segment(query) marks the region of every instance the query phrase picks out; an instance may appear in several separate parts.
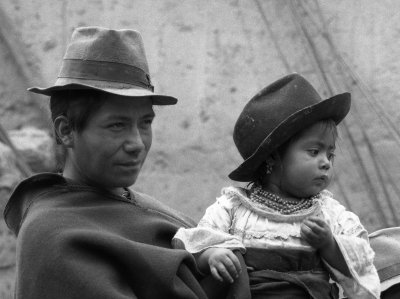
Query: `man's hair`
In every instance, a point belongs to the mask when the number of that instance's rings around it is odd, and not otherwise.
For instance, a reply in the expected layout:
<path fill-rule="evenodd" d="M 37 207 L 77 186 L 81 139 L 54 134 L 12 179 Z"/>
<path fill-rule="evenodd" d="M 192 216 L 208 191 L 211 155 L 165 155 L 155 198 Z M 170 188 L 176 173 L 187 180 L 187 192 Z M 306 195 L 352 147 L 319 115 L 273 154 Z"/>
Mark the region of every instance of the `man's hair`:
<path fill-rule="evenodd" d="M 80 132 L 85 128 L 92 115 L 104 104 L 104 93 L 100 91 L 87 89 L 89 90 L 71 90 L 55 92 L 50 98 L 50 106 L 51 118 L 53 122 L 57 117 L 62 115 L 67 117 L 73 130 Z"/>
<path fill-rule="evenodd" d="M 87 89 L 89 90 L 71 90 L 55 92 L 50 98 L 50 105 L 51 119 L 54 125 L 55 119 L 60 116 L 64 116 L 68 119 L 72 129 L 79 133 L 83 131 L 94 113 L 104 104 L 104 93 L 100 91 Z M 66 157 L 66 149 L 60 146 L 55 148 L 56 154 L 56 171 L 59 172 L 63 169 Z M 61 142 L 54 127 L 54 136 L 57 144 L 61 144 Z"/>

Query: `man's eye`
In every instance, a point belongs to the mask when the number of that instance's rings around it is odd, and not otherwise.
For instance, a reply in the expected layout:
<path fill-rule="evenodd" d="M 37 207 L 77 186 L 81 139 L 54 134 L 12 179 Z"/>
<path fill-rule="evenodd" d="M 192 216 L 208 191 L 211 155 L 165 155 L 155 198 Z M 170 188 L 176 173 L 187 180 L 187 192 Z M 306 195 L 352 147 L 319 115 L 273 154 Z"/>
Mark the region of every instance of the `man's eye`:
<path fill-rule="evenodd" d="M 319 152 L 319 150 L 317 149 L 309 149 L 308 152 L 309 152 L 311 156 L 317 156 Z"/>
<path fill-rule="evenodd" d="M 144 127 L 148 127 L 152 125 L 153 119 L 144 119 L 142 123 Z"/>
<path fill-rule="evenodd" d="M 328 155 L 328 159 L 331 161 L 333 161 L 336 155 L 334 154 L 336 153 L 329 153 Z"/>
<path fill-rule="evenodd" d="M 113 123 L 109 125 L 108 124 L 108 128 L 113 129 L 120 129 L 124 127 L 124 123 L 120 122 L 118 123 Z"/>

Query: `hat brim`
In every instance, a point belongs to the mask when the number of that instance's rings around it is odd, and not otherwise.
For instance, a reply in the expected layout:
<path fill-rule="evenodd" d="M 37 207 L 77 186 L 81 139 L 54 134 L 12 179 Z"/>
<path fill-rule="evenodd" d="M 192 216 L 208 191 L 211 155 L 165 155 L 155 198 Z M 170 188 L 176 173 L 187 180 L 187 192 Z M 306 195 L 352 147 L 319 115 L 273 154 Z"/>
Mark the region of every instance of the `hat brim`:
<path fill-rule="evenodd" d="M 326 119 L 330 119 L 334 120 L 336 124 L 340 123 L 348 113 L 350 109 L 351 101 L 350 93 L 341 93 L 311 106 L 309 106 L 291 115 L 281 122 L 261 143 L 251 156 L 246 159 L 243 163 L 228 175 L 230 179 L 242 182 L 248 182 L 253 180 L 256 171 L 263 161 L 267 159 L 269 155 L 281 145 L 285 143 L 294 134 L 318 121 Z"/>
<path fill-rule="evenodd" d="M 93 80 L 81 80 L 85 82 L 76 82 L 72 83 L 66 82 L 62 82 L 62 80 L 58 79 L 55 85 L 51 87 L 46 88 L 34 87 L 28 89 L 28 91 L 39 94 L 50 96 L 56 91 L 71 90 L 85 90 L 89 89 L 102 91 L 113 94 L 130 97 L 151 97 L 152 99 L 153 105 L 173 105 L 177 103 L 177 99 L 175 97 L 158 94 L 154 93 L 147 89 L 128 84 L 123 83 L 109 82 L 105 82 Z"/>
<path fill-rule="evenodd" d="M 400 227 L 390 227 L 373 232 L 369 235 L 369 239 L 371 246 L 375 253 L 374 264 L 378 272 L 381 282 L 381 290 L 384 291 L 397 284 L 400 284 Z"/>

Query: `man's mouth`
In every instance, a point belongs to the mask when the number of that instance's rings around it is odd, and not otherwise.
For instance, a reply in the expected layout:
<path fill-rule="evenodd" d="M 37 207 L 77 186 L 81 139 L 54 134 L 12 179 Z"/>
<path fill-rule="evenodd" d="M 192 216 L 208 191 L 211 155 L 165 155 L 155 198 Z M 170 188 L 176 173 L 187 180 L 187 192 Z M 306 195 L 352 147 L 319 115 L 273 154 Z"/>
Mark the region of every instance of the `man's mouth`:
<path fill-rule="evenodd" d="M 120 163 L 117 163 L 118 166 L 120 166 L 128 168 L 134 168 L 140 166 L 141 162 L 140 160 L 134 160 L 132 161 L 128 161 Z"/>

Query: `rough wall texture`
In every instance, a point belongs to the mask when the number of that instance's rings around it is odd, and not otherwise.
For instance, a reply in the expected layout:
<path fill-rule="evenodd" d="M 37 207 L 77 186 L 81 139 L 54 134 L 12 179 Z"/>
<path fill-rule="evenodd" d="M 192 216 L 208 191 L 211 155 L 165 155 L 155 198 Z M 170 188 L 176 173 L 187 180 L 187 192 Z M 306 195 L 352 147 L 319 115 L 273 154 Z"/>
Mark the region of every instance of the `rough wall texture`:
<path fill-rule="evenodd" d="M 353 109 L 341 132 L 343 141 L 337 159 L 337 176 L 332 188 L 338 199 L 359 215 L 361 219 L 370 230 L 392 225 L 400 225 L 396 216 L 400 210 L 400 202 L 396 182 L 400 181 L 399 138 L 392 126 L 400 122 L 399 78 L 400 62 L 398 55 L 400 36 L 399 1 L 393 0 L 280 1 L 208 0 L 162 0 L 139 1 L 125 0 L 54 1 L 50 0 L 2 0 L 0 6 L 0 67 L 0 106 L 1 124 L 9 130 L 32 124 L 48 130 L 46 106 L 48 100 L 30 95 L 23 90 L 33 84 L 47 86 L 54 82 L 71 32 L 76 26 L 95 25 L 116 28 L 133 28 L 142 32 L 153 81 L 158 92 L 170 94 L 179 98 L 178 106 L 156 108 L 157 117 L 154 127 L 154 140 L 151 152 L 135 188 L 150 194 L 198 220 L 208 205 L 213 202 L 222 187 L 233 183 L 226 176 L 242 161 L 232 142 L 233 125 L 243 106 L 258 90 L 288 72 L 297 71 L 307 77 L 324 96 L 349 90 L 353 95 Z M 7 237 L 0 242 L 7 242 Z"/>

